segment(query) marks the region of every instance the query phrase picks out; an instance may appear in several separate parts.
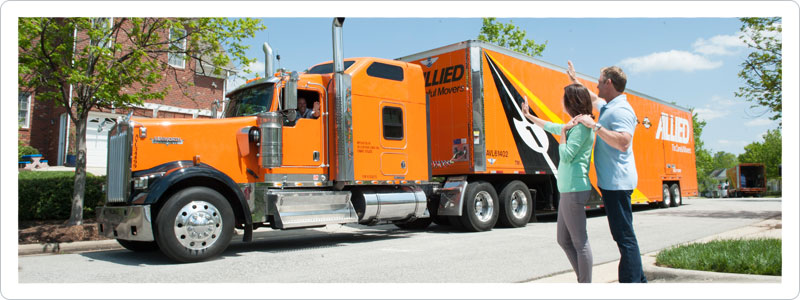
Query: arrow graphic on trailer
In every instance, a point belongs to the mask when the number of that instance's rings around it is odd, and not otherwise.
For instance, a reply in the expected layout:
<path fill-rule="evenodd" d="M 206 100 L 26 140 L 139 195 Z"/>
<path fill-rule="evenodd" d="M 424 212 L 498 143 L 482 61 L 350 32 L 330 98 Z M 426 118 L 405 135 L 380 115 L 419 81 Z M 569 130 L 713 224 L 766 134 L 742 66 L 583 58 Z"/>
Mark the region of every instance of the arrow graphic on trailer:
<path fill-rule="evenodd" d="M 551 142 L 556 143 L 555 139 L 546 132 L 540 127 L 535 125 L 525 118 L 519 102 L 524 100 L 520 97 L 518 92 L 508 83 L 506 78 L 498 69 L 496 64 L 490 56 L 486 54 L 487 61 L 491 69 L 491 73 L 494 79 L 500 97 L 509 120 L 509 125 L 515 129 L 514 134 L 515 139 L 518 139 L 517 144 L 519 145 L 520 141 L 539 155 L 525 155 L 527 151 L 522 147 L 518 147 L 526 171 L 536 163 L 532 156 L 541 157 L 550 169 L 553 174 L 557 174 L 557 168 L 549 150 Z"/>

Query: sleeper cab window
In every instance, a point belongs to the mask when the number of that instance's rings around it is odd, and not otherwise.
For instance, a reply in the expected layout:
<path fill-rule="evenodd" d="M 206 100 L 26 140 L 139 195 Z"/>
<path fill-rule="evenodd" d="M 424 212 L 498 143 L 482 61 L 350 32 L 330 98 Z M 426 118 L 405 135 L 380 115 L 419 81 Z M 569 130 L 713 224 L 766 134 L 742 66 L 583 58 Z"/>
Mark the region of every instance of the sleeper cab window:
<path fill-rule="evenodd" d="M 391 140 L 403 140 L 404 136 L 403 123 L 403 113 L 402 108 L 398 107 L 390 106 L 386 106 L 382 108 L 383 134 L 384 139 Z"/>
<path fill-rule="evenodd" d="M 374 77 L 380 78 L 397 81 L 403 81 L 404 78 L 403 69 L 402 67 L 386 64 L 378 62 L 373 62 L 367 69 L 367 75 Z"/>

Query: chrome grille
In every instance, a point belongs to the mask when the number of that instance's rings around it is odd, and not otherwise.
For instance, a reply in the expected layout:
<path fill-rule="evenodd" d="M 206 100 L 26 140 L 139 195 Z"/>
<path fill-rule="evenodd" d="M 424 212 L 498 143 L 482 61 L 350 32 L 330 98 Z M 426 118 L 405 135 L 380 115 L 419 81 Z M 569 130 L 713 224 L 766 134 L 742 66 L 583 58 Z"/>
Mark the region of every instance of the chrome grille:
<path fill-rule="evenodd" d="M 107 203 L 124 203 L 129 193 L 131 170 L 130 172 L 131 158 L 132 130 L 128 119 L 123 119 L 109 131 L 108 139 L 107 168 Z"/>

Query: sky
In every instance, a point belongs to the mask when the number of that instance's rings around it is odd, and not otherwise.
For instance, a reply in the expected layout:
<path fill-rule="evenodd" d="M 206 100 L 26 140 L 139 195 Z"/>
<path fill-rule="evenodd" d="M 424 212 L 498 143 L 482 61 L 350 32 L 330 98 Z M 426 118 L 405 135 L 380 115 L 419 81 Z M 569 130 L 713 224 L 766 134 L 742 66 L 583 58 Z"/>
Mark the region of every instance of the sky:
<path fill-rule="evenodd" d="M 778 128 L 778 121 L 771 121 L 763 108 L 751 108 L 751 103 L 733 95 L 744 82 L 736 76 L 749 50 L 739 38 L 741 22 L 735 18 L 498 18 L 497 22 L 510 22 L 527 32 L 527 38 L 548 44 L 539 59 L 564 67 L 570 59 L 579 72 L 598 78 L 601 67 L 616 65 L 622 67 L 628 76 L 627 88 L 688 108 L 694 108 L 700 118 L 708 123 L 700 137 L 708 149 L 738 154 L 744 153 L 744 145 L 761 140 L 766 130 Z M 344 24 L 344 57 L 357 57 L 368 56 L 392 59 L 471 39 L 477 39 L 482 23 L 481 18 L 347 18 Z M 290 70 L 302 71 L 315 64 L 331 60 L 331 18 L 265 18 L 261 21 L 268 28 L 244 42 L 251 46 L 246 55 L 259 61 L 249 67 L 253 72 L 244 76 L 252 78 L 256 71 L 263 76 L 264 70 L 262 44 L 267 41 L 281 59 L 275 65 Z M 227 86 L 230 91 L 244 80 L 237 80 Z M 609 39 L 609 32 L 619 38 Z"/>

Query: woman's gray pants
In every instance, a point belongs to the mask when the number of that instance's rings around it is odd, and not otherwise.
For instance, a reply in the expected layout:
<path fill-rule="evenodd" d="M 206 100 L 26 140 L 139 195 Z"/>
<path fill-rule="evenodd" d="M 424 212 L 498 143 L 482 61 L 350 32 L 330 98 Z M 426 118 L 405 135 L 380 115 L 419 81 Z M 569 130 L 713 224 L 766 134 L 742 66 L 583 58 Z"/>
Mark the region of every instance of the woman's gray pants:
<path fill-rule="evenodd" d="M 593 260 L 590 245 L 588 239 L 586 228 L 586 216 L 584 207 L 588 200 L 590 195 L 590 191 L 561 193 L 558 209 L 557 226 L 557 240 L 559 244 L 565 252 L 575 272 L 580 283 L 591 283 Z"/>

